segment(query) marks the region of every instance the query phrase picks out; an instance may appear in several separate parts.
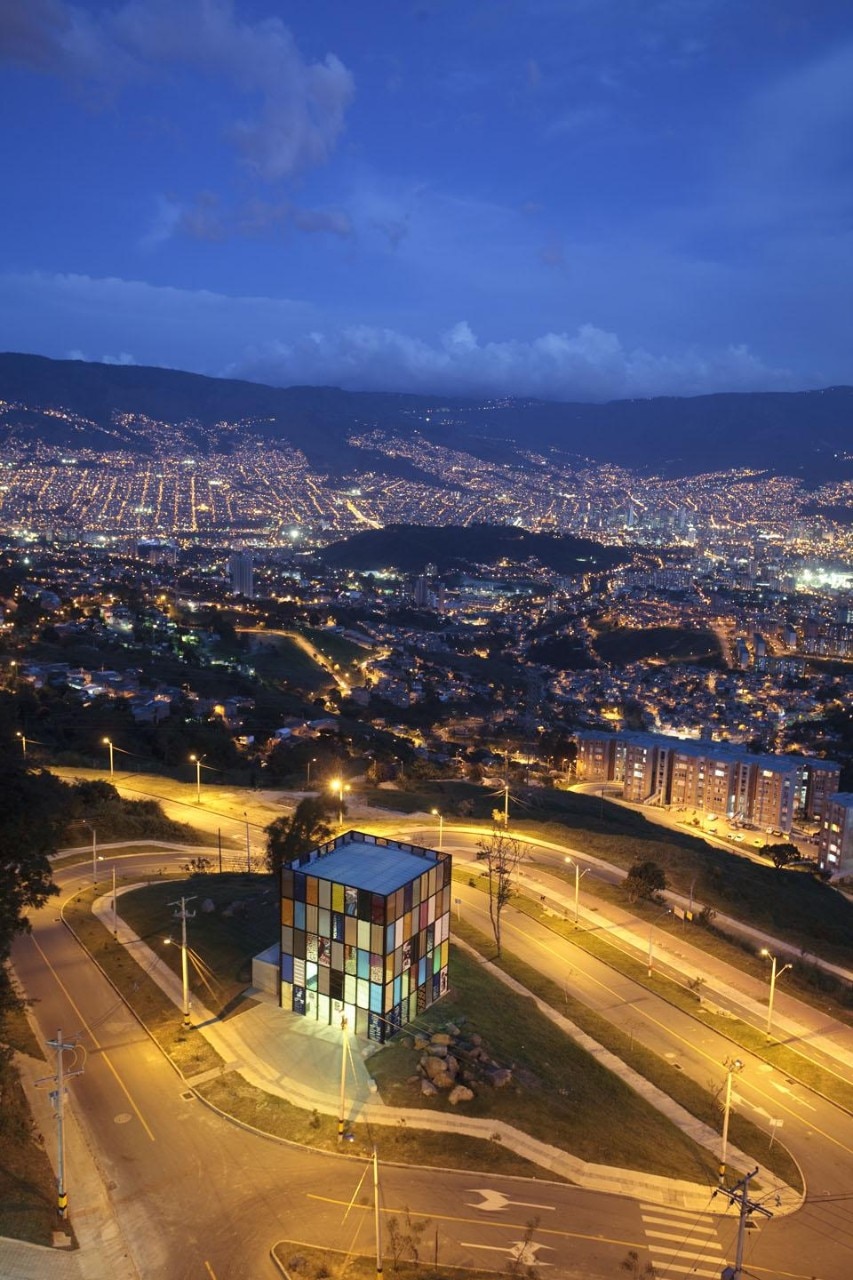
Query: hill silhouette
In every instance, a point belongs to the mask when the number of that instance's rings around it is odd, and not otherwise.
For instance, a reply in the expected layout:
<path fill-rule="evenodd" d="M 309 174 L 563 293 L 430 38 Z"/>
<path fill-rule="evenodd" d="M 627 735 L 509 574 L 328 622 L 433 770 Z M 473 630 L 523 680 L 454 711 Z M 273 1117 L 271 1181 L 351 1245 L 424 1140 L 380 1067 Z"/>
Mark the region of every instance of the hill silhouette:
<path fill-rule="evenodd" d="M 362 571 L 392 567 L 404 573 L 421 574 L 428 563 L 433 563 L 440 574 L 475 568 L 499 568 L 503 562 L 515 567 L 534 561 L 558 573 L 573 574 L 603 570 L 630 560 L 630 552 L 602 545 L 587 539 L 529 532 L 519 527 L 482 524 L 466 526 L 429 526 L 396 524 L 377 530 L 367 530 L 330 545 L 317 554 L 329 566 Z"/>
<path fill-rule="evenodd" d="M 301 449 L 315 467 L 340 474 L 352 470 L 379 469 L 423 478 L 410 460 L 394 458 L 383 446 L 383 436 L 415 434 L 478 458 L 523 465 L 527 452 L 566 454 L 671 476 L 745 467 L 817 481 L 853 475 L 853 455 L 850 450 L 853 387 L 837 387 L 808 392 L 741 393 L 586 404 L 531 400 L 475 401 L 393 393 L 348 392 L 332 387 L 276 387 L 161 368 L 54 360 L 30 354 L 0 353 L 0 400 L 7 403 L 0 420 L 0 444 L 40 441 L 57 447 L 154 453 L 165 449 L 227 452 L 253 441 Z M 372 433 L 368 448 L 354 447 L 350 437 Z"/>

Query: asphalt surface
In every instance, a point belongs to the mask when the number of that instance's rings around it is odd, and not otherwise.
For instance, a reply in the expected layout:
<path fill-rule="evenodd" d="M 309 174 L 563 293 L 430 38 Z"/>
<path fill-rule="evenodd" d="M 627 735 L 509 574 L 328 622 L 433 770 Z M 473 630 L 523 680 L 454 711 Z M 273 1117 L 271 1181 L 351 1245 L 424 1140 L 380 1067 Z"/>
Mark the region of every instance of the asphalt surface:
<path fill-rule="evenodd" d="M 26 990 L 36 998 L 35 1014 L 43 1039 L 78 1033 L 88 1052 L 85 1072 L 68 1087 L 85 1122 L 92 1152 L 105 1180 L 122 1235 L 140 1277 L 228 1279 L 278 1276 L 269 1250 L 282 1239 L 367 1249 L 372 1230 L 369 1179 L 361 1162 L 289 1147 L 240 1130 L 195 1099 L 58 919 L 56 902 L 33 916 L 34 933 L 17 941 L 13 961 Z M 617 1275 L 629 1248 L 654 1261 L 658 1277 L 719 1276 L 723 1258 L 731 1260 L 736 1223 L 731 1219 L 685 1213 L 551 1183 L 427 1169 L 382 1168 L 381 1182 L 384 1213 L 426 1215 L 425 1237 L 443 1262 L 503 1271 L 532 1217 L 541 1220 L 526 1258 L 554 1268 L 553 1274 L 592 1278 Z M 785 1123 L 780 1135 L 805 1168 L 811 1191 L 803 1211 L 750 1232 L 747 1255 L 750 1275 L 798 1279 L 845 1280 L 853 1273 L 853 1235 L 848 1225 L 849 1195 L 853 1194 L 853 1118 L 797 1087 L 795 1091 L 756 1060 L 738 1080 L 738 1105 Z M 628 1005 L 638 1035 L 707 1085 L 718 1077 L 731 1046 L 648 996 L 567 943 L 557 956 L 554 936 L 507 917 L 513 949 L 526 947 L 537 963 L 560 964 L 579 995 L 623 1019 Z M 59 874 L 65 888 L 86 872 L 83 868 Z M 464 912 L 481 909 L 470 890 L 462 895 Z M 69 1172 L 69 1188 L 74 1212 L 73 1170 Z"/>

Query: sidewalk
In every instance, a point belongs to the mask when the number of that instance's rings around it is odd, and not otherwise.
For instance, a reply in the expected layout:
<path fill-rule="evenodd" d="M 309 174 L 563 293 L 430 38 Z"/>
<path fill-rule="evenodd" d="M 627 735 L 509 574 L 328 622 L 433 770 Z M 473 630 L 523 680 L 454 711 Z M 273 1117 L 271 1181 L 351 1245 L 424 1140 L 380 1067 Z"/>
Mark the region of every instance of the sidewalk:
<path fill-rule="evenodd" d="M 768 1014 L 769 974 L 766 982 L 732 966 L 690 941 L 691 924 L 685 924 L 678 934 L 637 920 L 629 911 L 598 900 L 595 910 L 581 902 L 578 915 L 588 929 L 595 930 L 624 945 L 643 960 L 648 955 L 650 932 L 653 938 L 653 968 L 675 977 L 683 984 L 689 977 L 701 981 L 700 1001 L 717 1005 L 763 1030 Z M 773 1038 L 796 1050 L 798 1042 L 808 1049 L 808 1058 L 816 1060 L 823 1069 L 838 1073 L 841 1067 L 845 1073 L 853 1071 L 853 1028 L 785 991 L 783 983 L 776 983 L 772 1022 Z M 546 903 L 563 915 L 574 912 L 574 895 L 564 880 L 551 875 L 544 865 L 540 874 L 522 873 L 521 882 L 533 895 L 546 896 Z M 748 930 L 758 952 L 763 945 L 783 959 L 800 955 L 769 935 Z M 671 893 L 664 894 L 666 902 L 687 908 L 688 900 Z M 726 932 L 730 921 L 724 920 Z"/>
<path fill-rule="evenodd" d="M 0 1276 L 5 1280 L 141 1280 L 124 1242 L 106 1190 L 105 1183 L 83 1129 L 76 1119 L 72 1096 L 64 1111 L 64 1121 L 67 1167 L 74 1171 L 69 1197 L 69 1216 L 80 1247 L 72 1251 L 65 1247 L 49 1248 L 0 1237 Z M 44 1136 L 46 1148 L 52 1164 L 56 1157 L 56 1119 L 47 1088 L 35 1085 L 51 1071 L 47 1062 L 16 1053 L 16 1063 L 37 1130 Z"/>
<path fill-rule="evenodd" d="M 298 1107 L 338 1116 L 342 1044 L 339 1031 L 282 1010 L 273 998 L 252 990 L 252 1001 L 223 1020 L 195 1001 L 191 1013 L 193 1023 L 223 1059 L 225 1071 L 233 1070 L 259 1089 L 282 1097 Z M 345 1094 L 348 1120 L 455 1132 L 488 1140 L 499 1132 L 501 1143 L 544 1169 L 588 1189 L 708 1212 L 711 1187 L 586 1162 L 529 1136 L 507 1124 L 421 1109 L 386 1106 L 379 1098 L 363 1061 L 375 1047 L 351 1036 Z M 720 1135 L 702 1124 L 559 1014 L 537 1001 L 541 1011 L 699 1144 L 718 1154 Z M 133 948 L 133 954 L 178 1009 L 182 1006 L 182 985 L 176 974 L 119 919 L 119 941 Z M 801 1205 L 799 1195 L 764 1170 L 762 1176 L 782 1200 L 781 1212 L 792 1212 Z M 107 895 L 94 903 L 93 911 L 112 928 L 111 900 Z M 751 1157 L 730 1145 L 730 1163 L 750 1167 Z M 494 976 L 516 990 L 523 990 L 510 978 L 494 967 Z"/>

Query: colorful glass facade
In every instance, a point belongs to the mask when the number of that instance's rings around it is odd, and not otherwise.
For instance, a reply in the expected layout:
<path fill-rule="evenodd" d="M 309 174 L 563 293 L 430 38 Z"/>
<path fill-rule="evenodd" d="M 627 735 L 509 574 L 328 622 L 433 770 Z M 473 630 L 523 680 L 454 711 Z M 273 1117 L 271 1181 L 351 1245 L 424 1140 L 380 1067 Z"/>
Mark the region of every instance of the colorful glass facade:
<path fill-rule="evenodd" d="M 281 1006 L 333 1026 L 345 1016 L 351 1031 L 382 1042 L 446 992 L 451 898 L 451 856 L 399 841 L 350 831 L 306 854 L 297 862 L 281 868 Z"/>

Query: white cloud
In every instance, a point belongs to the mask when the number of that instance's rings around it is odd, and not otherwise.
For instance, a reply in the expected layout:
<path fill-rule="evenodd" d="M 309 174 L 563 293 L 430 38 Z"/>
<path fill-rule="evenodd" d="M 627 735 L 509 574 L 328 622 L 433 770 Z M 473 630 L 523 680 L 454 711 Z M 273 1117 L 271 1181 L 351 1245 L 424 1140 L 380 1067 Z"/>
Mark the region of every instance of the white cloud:
<path fill-rule="evenodd" d="M 87 276 L 37 274 L 0 276 L 0 349 L 40 351 L 45 354 L 84 359 L 82 352 L 120 351 L 100 358 L 112 362 L 162 365 L 215 375 L 241 377 L 281 385 L 336 385 L 355 390 L 391 390 L 478 396 L 483 393 L 571 400 L 590 400 L 789 388 L 796 384 L 788 371 L 768 366 L 743 345 L 655 353 L 641 347 L 627 348 L 614 333 L 586 323 L 573 332 L 549 331 L 529 340 L 482 341 L 464 319 L 430 340 L 389 327 L 333 321 L 300 301 L 262 297 L 234 297 L 202 290 L 190 291 L 113 278 L 95 279 Z"/>
<path fill-rule="evenodd" d="M 485 393 L 572 400 L 599 400 L 660 395 L 691 395 L 722 391 L 741 391 L 789 387 L 792 381 L 788 371 L 768 368 L 744 346 L 731 346 L 719 351 L 656 355 L 641 348 L 626 350 L 616 335 L 586 323 L 574 334 L 549 332 L 530 341 L 480 342 L 464 320 L 432 343 L 386 328 L 357 325 L 264 344 L 230 367 L 229 373 L 284 385 L 291 383 L 337 384 L 347 388 L 472 395 Z"/>
<path fill-rule="evenodd" d="M 112 11 L 98 9 L 92 14 L 63 0 L 4 0 L 0 15 L 0 56 L 32 68 L 62 75 L 79 83 L 117 90 L 123 84 L 153 77 L 171 68 L 190 69 L 215 78 L 240 94 L 245 105 L 244 114 L 233 123 L 228 135 L 253 171 L 265 181 L 278 181 L 327 162 L 339 139 L 354 92 L 353 76 L 333 52 L 316 62 L 305 61 L 287 27 L 276 17 L 252 23 L 238 19 L 232 0 L 131 0 Z"/>

